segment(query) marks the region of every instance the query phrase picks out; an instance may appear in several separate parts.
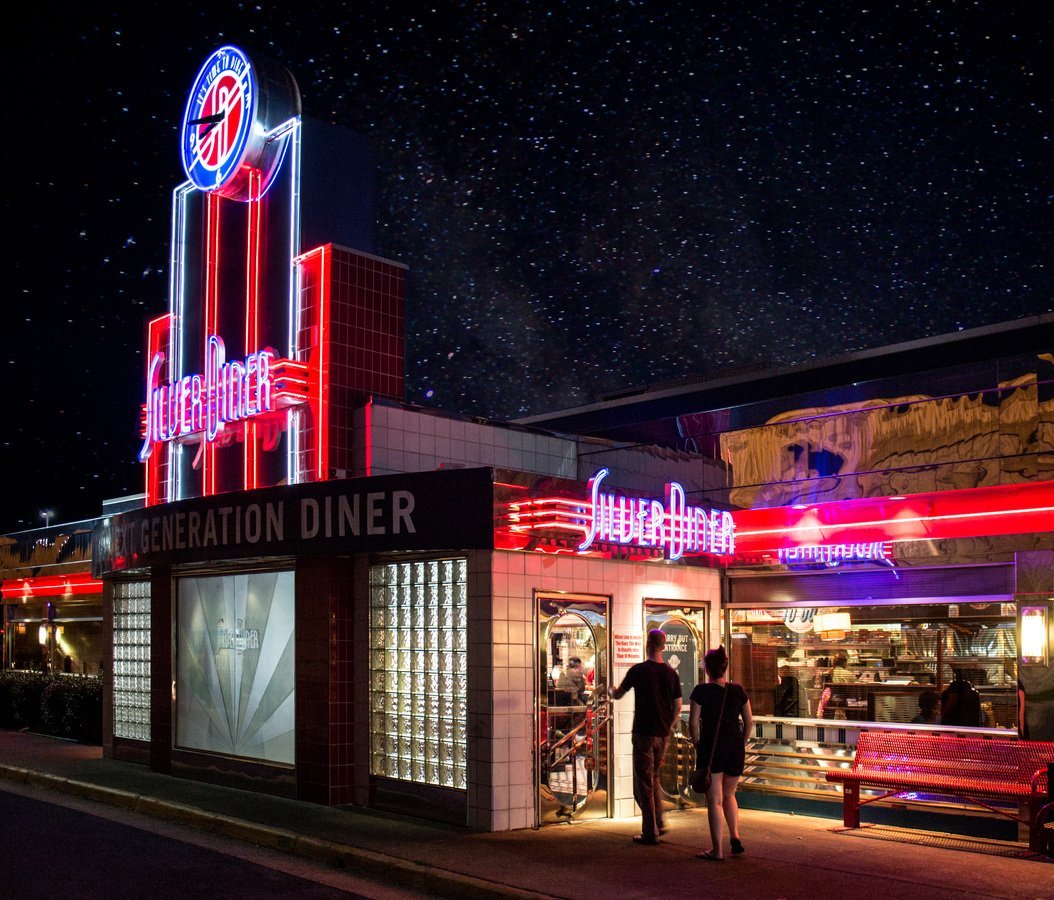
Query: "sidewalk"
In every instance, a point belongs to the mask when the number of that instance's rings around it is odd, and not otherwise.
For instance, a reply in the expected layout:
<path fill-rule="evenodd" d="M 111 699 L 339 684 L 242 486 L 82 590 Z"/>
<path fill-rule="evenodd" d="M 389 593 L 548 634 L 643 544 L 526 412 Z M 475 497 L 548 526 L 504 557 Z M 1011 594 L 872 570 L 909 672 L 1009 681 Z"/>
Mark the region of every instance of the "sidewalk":
<path fill-rule="evenodd" d="M 880 890 L 882 898 L 1047 897 L 1054 895 L 1054 863 L 1017 845 L 876 826 L 844 833 L 839 821 L 743 809 L 740 830 L 747 854 L 721 863 L 696 860 L 693 854 L 708 845 L 705 810 L 671 813 L 662 846 L 640 847 L 629 840 L 639 829 L 639 820 L 615 819 L 496 834 L 482 834 L 359 810 L 328 808 L 161 775 L 139 766 L 103 759 L 101 749 L 31 734 L 0 731 L 0 778 L 78 796 L 337 865 L 368 878 L 427 893 L 451 897 L 670 898 L 712 896 L 794 898 L 861 897 Z"/>

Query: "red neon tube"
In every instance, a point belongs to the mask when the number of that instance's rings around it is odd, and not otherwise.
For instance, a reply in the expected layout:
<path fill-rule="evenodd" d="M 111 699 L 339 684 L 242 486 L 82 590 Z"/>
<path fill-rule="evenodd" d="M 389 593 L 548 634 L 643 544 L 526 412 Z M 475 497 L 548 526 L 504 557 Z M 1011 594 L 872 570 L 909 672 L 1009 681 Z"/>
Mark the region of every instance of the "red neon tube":
<path fill-rule="evenodd" d="M 1054 531 L 1054 481 L 1046 481 L 890 497 L 867 498 L 732 512 L 736 530 L 736 550 L 742 553 L 754 553 L 817 544 L 951 539 Z"/>
<path fill-rule="evenodd" d="M 102 593 L 103 581 L 92 578 L 89 573 L 76 573 L 69 575 L 41 576 L 25 579 L 6 579 L 1 584 L 0 591 L 4 600 L 15 600 L 44 597 L 51 597 L 72 595 L 76 596 Z"/>

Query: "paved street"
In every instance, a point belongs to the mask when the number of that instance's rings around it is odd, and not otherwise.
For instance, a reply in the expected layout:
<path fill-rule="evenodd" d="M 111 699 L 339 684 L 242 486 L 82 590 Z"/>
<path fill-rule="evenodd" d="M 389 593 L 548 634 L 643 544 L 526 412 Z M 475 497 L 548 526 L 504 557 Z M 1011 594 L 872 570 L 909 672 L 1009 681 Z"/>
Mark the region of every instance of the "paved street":
<path fill-rule="evenodd" d="M 846 833 L 837 820 L 751 810 L 741 812 L 746 855 L 720 863 L 697 861 L 693 855 L 704 846 L 705 811 L 671 813 L 662 845 L 642 848 L 629 840 L 639 829 L 639 819 L 613 819 L 487 835 L 354 808 L 334 809 L 161 775 L 143 767 L 101 758 L 101 750 L 37 735 L 0 731 L 0 777 L 20 788 L 72 795 L 92 808 L 117 808 L 125 814 L 197 830 L 205 837 L 237 841 L 419 893 L 449 897 L 672 898 L 782 898 L 808 900 L 879 895 L 885 900 L 925 898 L 1048 898 L 1054 895 L 1054 863 L 1019 844 L 873 825 Z M 81 819 L 31 841 L 31 847 L 60 840 L 69 844 L 73 864 L 96 849 L 93 827 Z M 35 869 L 58 868 L 34 850 Z"/>
<path fill-rule="evenodd" d="M 410 900 L 419 895 L 368 882 L 344 871 L 286 854 L 63 795 L 0 781 L 0 822 L 4 823 L 5 861 L 3 879 L 5 895 L 20 900 L 52 900 L 59 897 L 104 898 L 206 898 L 226 896 L 250 896 L 256 898 L 282 898 L 292 896 L 322 900 L 341 898 L 369 898 L 373 900 Z"/>

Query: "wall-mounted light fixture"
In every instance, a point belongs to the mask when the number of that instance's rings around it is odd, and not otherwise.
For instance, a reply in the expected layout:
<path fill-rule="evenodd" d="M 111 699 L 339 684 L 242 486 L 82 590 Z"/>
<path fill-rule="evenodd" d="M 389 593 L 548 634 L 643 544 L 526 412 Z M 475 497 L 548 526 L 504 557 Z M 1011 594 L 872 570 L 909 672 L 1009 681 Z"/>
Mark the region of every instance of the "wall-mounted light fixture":
<path fill-rule="evenodd" d="M 851 618 L 849 612 L 835 612 L 833 613 L 819 613 L 815 615 L 813 623 L 814 630 L 822 640 L 845 640 L 846 632 L 851 629 Z"/>
<path fill-rule="evenodd" d="M 40 645 L 46 645 L 48 641 L 48 626 L 41 624 L 38 629 L 38 640 Z"/>
<path fill-rule="evenodd" d="M 1051 607 L 1054 602 L 1053 598 L 1039 601 L 1020 601 L 1018 616 L 1018 643 L 1022 666 L 1048 666 L 1050 658 L 1051 632 Z"/>

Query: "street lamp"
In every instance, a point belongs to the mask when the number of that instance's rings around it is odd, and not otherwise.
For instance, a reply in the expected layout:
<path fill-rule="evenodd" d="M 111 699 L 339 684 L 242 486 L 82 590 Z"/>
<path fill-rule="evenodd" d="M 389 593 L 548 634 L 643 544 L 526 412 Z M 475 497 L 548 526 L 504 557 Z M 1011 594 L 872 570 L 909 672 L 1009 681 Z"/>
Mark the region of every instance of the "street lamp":
<path fill-rule="evenodd" d="M 50 510 L 42 510 L 40 513 L 45 522 L 45 527 L 48 527 L 50 523 L 50 518 L 54 513 Z"/>

